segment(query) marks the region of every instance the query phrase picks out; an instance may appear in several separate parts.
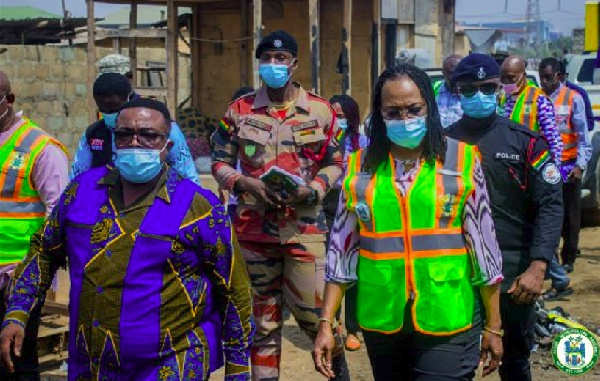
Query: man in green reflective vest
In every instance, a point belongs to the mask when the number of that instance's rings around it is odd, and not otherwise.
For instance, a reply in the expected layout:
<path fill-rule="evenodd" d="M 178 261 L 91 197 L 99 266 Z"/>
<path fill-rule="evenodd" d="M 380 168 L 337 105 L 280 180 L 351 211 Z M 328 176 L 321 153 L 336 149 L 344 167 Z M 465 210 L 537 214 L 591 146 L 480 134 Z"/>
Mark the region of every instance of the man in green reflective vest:
<path fill-rule="evenodd" d="M 28 119 L 14 111 L 15 96 L 12 92 L 9 80 L 6 74 L 0 70 L 0 295 L 4 295 L 7 282 L 15 267 L 27 254 L 30 244 L 30 236 L 40 228 L 46 216 L 50 213 L 68 182 L 68 161 L 64 147 Z M 26 328 L 26 337 L 20 353 L 21 357 L 16 363 L 16 371 L 13 375 L 0 368 L 0 380 L 6 381 L 19 380 L 39 380 L 37 353 L 37 334 L 42 303 L 32 311 L 30 322 Z M 5 307 L 3 301 L 0 305 L 0 315 L 5 316 Z"/>

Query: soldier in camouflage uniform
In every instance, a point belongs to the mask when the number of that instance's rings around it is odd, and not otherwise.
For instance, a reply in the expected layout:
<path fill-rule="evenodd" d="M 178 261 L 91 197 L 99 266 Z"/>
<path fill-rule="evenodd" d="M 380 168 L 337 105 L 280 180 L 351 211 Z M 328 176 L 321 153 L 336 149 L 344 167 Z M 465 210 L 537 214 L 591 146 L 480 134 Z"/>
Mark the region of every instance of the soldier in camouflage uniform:
<path fill-rule="evenodd" d="M 262 88 L 232 102 L 212 139 L 214 145 L 212 171 L 216 179 L 224 189 L 231 190 L 239 196 L 237 213 L 234 223 L 248 267 L 254 292 L 254 313 L 257 329 L 252 352 L 252 380 L 278 380 L 281 354 L 282 307 L 285 300 L 301 329 L 314 341 L 318 325 L 331 323 L 319 320 L 324 285 L 325 243 L 327 227 L 321 201 L 343 172 L 343 159 L 335 135 L 338 129 L 335 119 L 335 113 L 327 101 L 309 92 L 289 79 L 297 66 L 297 44 L 293 37 L 281 30 L 267 35 L 257 47 L 256 58 L 260 60 L 260 74 L 265 84 Z M 307 185 L 288 193 L 271 188 L 259 178 L 274 165 L 303 179 Z M 333 366 L 337 372 L 335 380 L 350 380 L 341 345 L 338 354 L 333 359 Z M 241 173 L 235 169 L 239 157 Z"/>

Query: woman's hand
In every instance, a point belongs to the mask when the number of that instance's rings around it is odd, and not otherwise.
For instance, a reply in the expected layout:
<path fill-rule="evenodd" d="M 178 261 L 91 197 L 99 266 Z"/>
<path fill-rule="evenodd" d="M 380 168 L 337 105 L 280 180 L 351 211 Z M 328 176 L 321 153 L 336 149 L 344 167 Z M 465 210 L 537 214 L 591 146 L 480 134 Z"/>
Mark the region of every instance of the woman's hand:
<path fill-rule="evenodd" d="M 332 369 L 332 354 L 335 344 L 332 327 L 328 322 L 322 321 L 319 325 L 319 329 L 317 337 L 315 341 L 315 348 L 313 358 L 316 370 L 328 379 L 334 378 L 335 375 Z"/>
<path fill-rule="evenodd" d="M 485 377 L 498 369 L 503 355 L 503 345 L 501 337 L 484 329 L 481 343 L 479 367 L 483 366 L 482 377 Z M 490 361 L 486 364 L 487 359 Z"/>

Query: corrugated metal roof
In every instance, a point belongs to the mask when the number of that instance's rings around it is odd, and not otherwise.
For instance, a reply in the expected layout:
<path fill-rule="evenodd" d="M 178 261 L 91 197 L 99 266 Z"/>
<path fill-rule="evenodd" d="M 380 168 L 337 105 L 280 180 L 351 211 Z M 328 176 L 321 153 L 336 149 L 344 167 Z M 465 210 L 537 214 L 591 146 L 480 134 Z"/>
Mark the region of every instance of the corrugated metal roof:
<path fill-rule="evenodd" d="M 27 6 L 0 6 L 0 20 L 15 20 L 40 19 L 58 19 L 62 17 L 59 15 L 50 13 L 35 7 Z"/>
<path fill-rule="evenodd" d="M 139 5 L 137 11 L 137 22 L 138 26 L 148 26 L 166 20 L 166 12 L 167 8 L 163 6 L 151 6 Z M 106 27 L 109 26 L 128 26 L 129 22 L 130 6 L 125 6 L 114 12 L 108 14 L 104 16 L 104 20 L 98 22 L 97 25 Z M 181 14 L 191 12 L 191 9 L 186 7 L 180 7 L 178 13 Z"/>

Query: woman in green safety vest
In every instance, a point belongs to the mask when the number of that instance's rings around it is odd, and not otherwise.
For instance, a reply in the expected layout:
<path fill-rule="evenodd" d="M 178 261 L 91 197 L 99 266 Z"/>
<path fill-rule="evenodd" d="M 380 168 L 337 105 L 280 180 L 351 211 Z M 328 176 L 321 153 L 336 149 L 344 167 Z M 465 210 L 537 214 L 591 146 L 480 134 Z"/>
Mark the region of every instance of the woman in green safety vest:
<path fill-rule="evenodd" d="M 484 375 L 490 374 L 498 367 L 502 354 L 502 334 L 499 307 L 499 285 L 502 279 L 502 259 L 495 235 L 488 195 L 476 148 L 444 137 L 431 83 L 425 72 L 409 64 L 390 67 L 382 73 L 376 86 L 372 109 L 370 141 L 368 147 L 349 156 L 339 204 L 331 235 L 326 267 L 326 286 L 318 336 L 315 345 L 315 367 L 326 377 L 332 378 L 331 355 L 334 345 L 331 326 L 347 286 L 358 283 L 357 318 L 362 331 L 376 381 L 405 380 L 472 380 L 478 366 L 482 366 Z"/>

